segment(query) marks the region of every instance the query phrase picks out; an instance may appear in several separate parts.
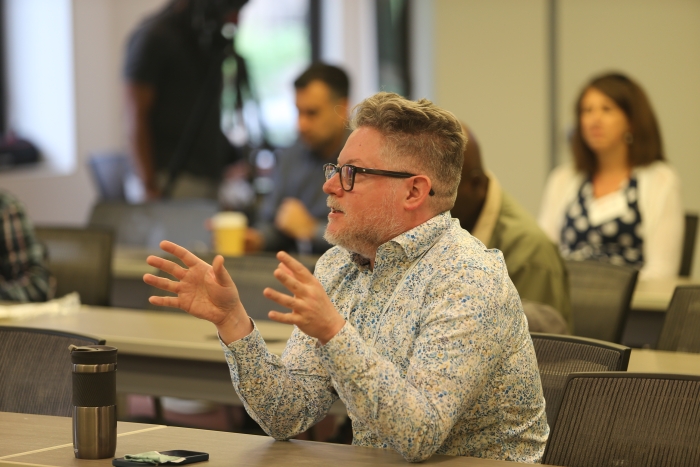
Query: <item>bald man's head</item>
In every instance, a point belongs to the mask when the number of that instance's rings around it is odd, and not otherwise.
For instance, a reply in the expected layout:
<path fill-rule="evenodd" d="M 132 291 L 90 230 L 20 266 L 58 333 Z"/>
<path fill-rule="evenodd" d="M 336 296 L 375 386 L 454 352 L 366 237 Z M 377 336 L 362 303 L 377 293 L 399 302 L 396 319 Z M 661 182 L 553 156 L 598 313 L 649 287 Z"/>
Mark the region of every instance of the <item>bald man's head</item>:
<path fill-rule="evenodd" d="M 467 134 L 468 140 L 464 154 L 464 161 L 462 171 L 462 176 L 455 204 L 451 212 L 453 216 L 459 219 L 462 227 L 467 230 L 471 231 L 474 227 L 483 207 L 488 189 L 488 178 L 485 174 L 481 159 L 480 150 L 478 143 L 474 135 L 463 122 L 462 124 L 463 130 Z"/>

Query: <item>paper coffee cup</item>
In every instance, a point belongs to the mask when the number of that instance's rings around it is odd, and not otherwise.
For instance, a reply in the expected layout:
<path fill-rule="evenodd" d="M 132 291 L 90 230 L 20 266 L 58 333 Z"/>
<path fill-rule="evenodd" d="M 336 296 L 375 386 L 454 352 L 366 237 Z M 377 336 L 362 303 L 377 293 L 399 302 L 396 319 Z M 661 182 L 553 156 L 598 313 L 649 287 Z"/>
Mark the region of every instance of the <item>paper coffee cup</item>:
<path fill-rule="evenodd" d="M 213 241 L 215 252 L 224 256 L 240 256 L 244 254 L 245 233 L 247 228 L 247 219 L 245 215 L 239 212 L 219 212 L 212 219 Z"/>

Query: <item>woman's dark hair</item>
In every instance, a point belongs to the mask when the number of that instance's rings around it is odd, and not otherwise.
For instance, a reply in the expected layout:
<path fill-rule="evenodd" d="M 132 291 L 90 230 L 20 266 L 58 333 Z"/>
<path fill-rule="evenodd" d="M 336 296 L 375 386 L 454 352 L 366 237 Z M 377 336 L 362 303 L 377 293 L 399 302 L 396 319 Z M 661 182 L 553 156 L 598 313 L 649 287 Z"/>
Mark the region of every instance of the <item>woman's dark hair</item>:
<path fill-rule="evenodd" d="M 588 90 L 595 89 L 601 92 L 614 101 L 626 115 L 630 126 L 631 140 L 629 144 L 629 163 L 631 167 L 647 165 L 655 161 L 664 159 L 662 140 L 657 121 L 650 103 L 645 93 L 637 83 L 626 76 L 618 73 L 612 73 L 595 77 L 584 87 L 579 96 L 575 108 L 576 127 L 571 142 L 576 170 L 592 175 L 597 170 L 597 160 L 594 153 L 587 145 L 582 134 L 580 122 L 582 100 Z"/>

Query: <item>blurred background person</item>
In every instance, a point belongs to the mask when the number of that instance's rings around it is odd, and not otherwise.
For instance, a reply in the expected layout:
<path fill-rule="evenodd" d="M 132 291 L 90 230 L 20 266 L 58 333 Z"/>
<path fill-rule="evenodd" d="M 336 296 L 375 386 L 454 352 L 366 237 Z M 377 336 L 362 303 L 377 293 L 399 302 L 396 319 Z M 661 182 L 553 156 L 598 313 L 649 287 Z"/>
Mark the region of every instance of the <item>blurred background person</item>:
<path fill-rule="evenodd" d="M 583 89 L 576 104 L 576 125 L 571 142 L 574 162 L 555 169 L 548 179 L 538 221 L 549 237 L 558 243 L 564 258 L 580 260 L 597 260 L 640 268 L 640 279 L 667 278 L 678 276 L 681 257 L 684 215 L 679 177 L 665 160 L 659 126 L 648 98 L 638 84 L 624 75 L 615 73 L 595 77 Z"/>
<path fill-rule="evenodd" d="M 324 179 L 322 167 L 324 163 L 335 162 L 350 133 L 347 128 L 348 112 L 349 78 L 341 68 L 321 63 L 314 63 L 295 80 L 298 138 L 294 145 L 278 152 L 278 162 L 274 178 L 273 191 L 263 200 L 254 229 L 249 229 L 246 240 L 247 252 L 285 250 L 321 254 L 331 247 L 323 238 L 329 211 L 323 189 Z"/>
<path fill-rule="evenodd" d="M 227 165 L 236 160 L 236 152 L 221 130 L 219 98 L 222 84 L 222 63 L 230 49 L 232 41 L 221 34 L 223 24 L 236 22 L 238 11 L 247 0 L 171 0 L 163 10 L 145 19 L 131 35 L 128 41 L 123 73 L 124 77 L 130 150 L 137 171 L 143 182 L 147 199 L 160 198 L 164 193 L 176 197 L 199 197 L 216 199 L 218 187 Z"/>
<path fill-rule="evenodd" d="M 536 321 L 542 325 L 530 331 L 547 332 L 565 332 L 570 323 L 571 307 L 565 266 L 556 246 L 539 227 L 533 217 L 512 197 L 502 189 L 496 177 L 484 169 L 477 140 L 469 129 L 463 125 L 467 138 L 462 174 L 455 204 L 451 211 L 453 217 L 458 218 L 462 227 L 467 230 L 489 248 L 494 248 L 502 251 L 509 275 L 519 293 L 521 299 L 548 305 L 558 312 L 560 316 L 544 316 Z M 531 310 L 541 315 L 543 307 L 526 307 L 526 313 Z M 533 321 L 528 314 L 528 322 Z"/>
<path fill-rule="evenodd" d="M 0 191 L 0 300 L 27 302 L 41 302 L 53 298 L 55 287 L 54 279 L 45 264 L 46 260 L 46 250 L 36 237 L 33 226 L 27 216 L 23 206 L 14 196 L 7 192 Z"/>

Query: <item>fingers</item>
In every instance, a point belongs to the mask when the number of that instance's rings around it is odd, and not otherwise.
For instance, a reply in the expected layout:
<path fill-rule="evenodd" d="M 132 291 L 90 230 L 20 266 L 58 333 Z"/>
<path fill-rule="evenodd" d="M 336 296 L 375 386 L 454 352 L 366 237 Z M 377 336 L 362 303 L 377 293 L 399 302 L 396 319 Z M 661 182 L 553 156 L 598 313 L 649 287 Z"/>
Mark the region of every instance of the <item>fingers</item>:
<path fill-rule="evenodd" d="M 294 309 L 296 304 L 296 299 L 293 297 L 282 293 L 271 288 L 268 287 L 263 290 L 263 295 L 267 298 L 277 303 L 282 306 L 290 309 Z"/>
<path fill-rule="evenodd" d="M 180 303 L 178 297 L 151 296 L 149 298 L 149 302 L 154 305 L 159 306 L 171 307 L 176 308 L 181 308 Z"/>
<path fill-rule="evenodd" d="M 276 256 L 279 261 L 290 270 L 297 279 L 303 282 L 313 278 L 313 276 L 309 270 L 301 263 L 295 259 L 290 255 L 287 252 L 279 251 Z"/>
<path fill-rule="evenodd" d="M 229 287 L 234 285 L 233 281 L 228 272 L 224 266 L 224 259 L 222 255 L 217 255 L 212 263 L 212 268 L 216 282 L 220 285 L 224 287 Z"/>
<path fill-rule="evenodd" d="M 275 311 L 269 311 L 268 316 L 271 320 L 285 324 L 296 325 L 299 318 L 292 313 L 282 313 Z"/>
<path fill-rule="evenodd" d="M 179 280 L 183 278 L 187 271 L 185 269 L 173 262 L 157 256 L 151 255 L 146 260 L 147 264 L 160 270 L 171 275 Z"/>
<path fill-rule="evenodd" d="M 299 295 L 302 291 L 302 284 L 294 277 L 292 272 L 286 267 L 283 270 L 283 265 L 279 265 L 281 266 L 273 272 L 274 277 L 285 287 L 291 292 L 295 295 Z"/>
<path fill-rule="evenodd" d="M 177 293 L 178 283 L 166 278 L 155 276 L 151 274 L 145 274 L 143 277 L 144 282 L 149 285 L 156 287 L 156 288 L 170 292 Z"/>
<path fill-rule="evenodd" d="M 196 256 L 183 247 L 176 244 L 166 240 L 160 241 L 160 248 L 164 251 L 173 255 L 180 259 L 187 267 L 192 267 L 198 264 L 201 260 Z"/>

